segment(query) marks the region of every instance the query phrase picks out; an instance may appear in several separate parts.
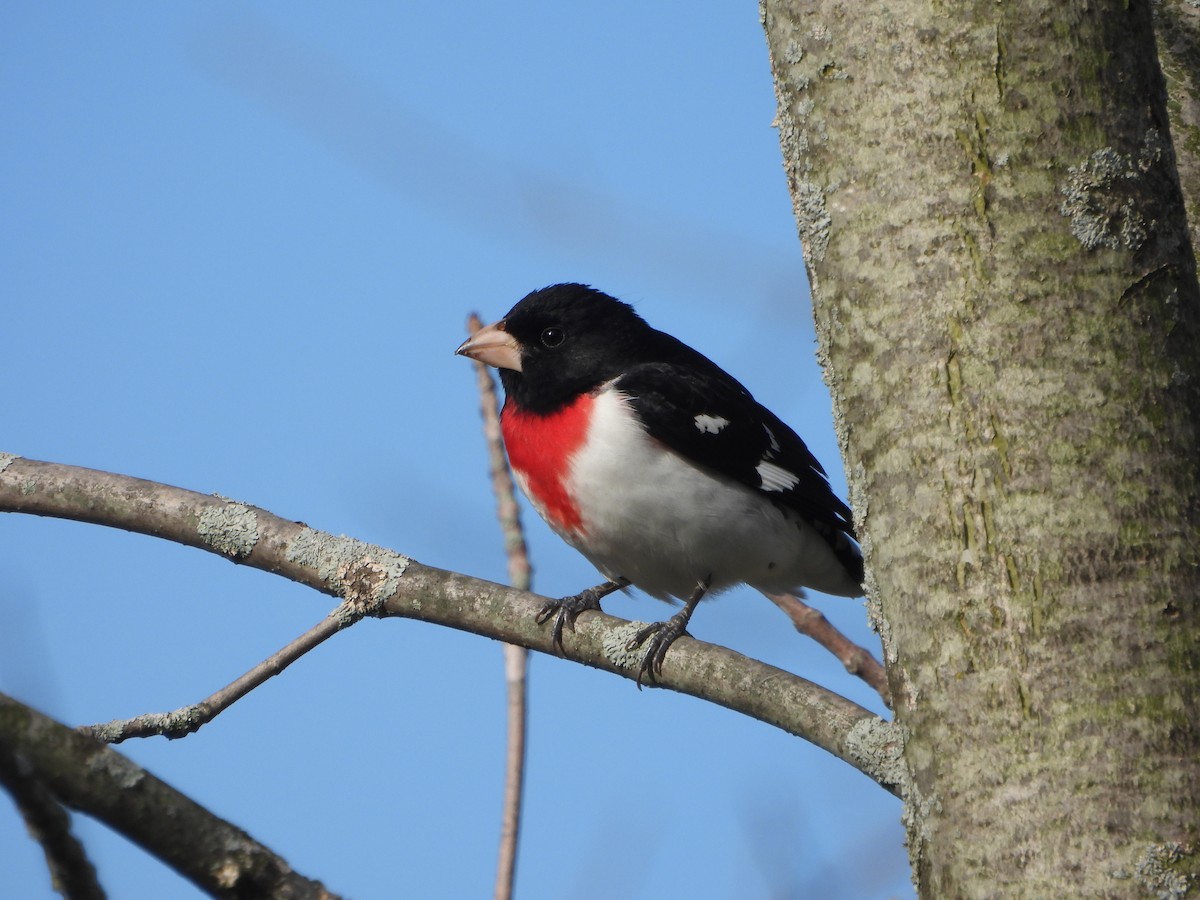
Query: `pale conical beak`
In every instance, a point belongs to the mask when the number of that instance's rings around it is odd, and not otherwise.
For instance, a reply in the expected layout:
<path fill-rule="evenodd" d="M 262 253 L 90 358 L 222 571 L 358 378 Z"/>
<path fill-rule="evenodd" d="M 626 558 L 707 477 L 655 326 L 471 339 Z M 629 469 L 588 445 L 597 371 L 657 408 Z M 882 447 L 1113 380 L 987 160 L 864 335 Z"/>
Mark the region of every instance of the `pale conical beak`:
<path fill-rule="evenodd" d="M 520 345 L 505 329 L 505 321 L 501 320 L 477 331 L 455 351 L 457 355 L 462 355 L 494 367 L 511 369 L 520 372 L 522 368 L 521 364 Z"/>

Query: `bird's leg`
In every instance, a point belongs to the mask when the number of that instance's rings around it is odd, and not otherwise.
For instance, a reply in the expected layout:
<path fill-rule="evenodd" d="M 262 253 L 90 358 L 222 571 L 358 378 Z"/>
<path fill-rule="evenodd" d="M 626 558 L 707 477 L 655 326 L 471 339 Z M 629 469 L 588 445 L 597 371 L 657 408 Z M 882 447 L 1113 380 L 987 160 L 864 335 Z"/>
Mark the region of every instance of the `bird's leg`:
<path fill-rule="evenodd" d="M 711 574 L 700 582 L 681 610 L 664 622 L 653 623 L 639 630 L 626 644 L 626 650 L 633 650 L 648 641 L 646 652 L 638 671 L 637 684 L 640 690 L 644 676 L 653 682 L 661 671 L 662 664 L 668 649 L 677 638 L 687 633 L 686 627 L 697 605 L 705 595 L 711 582 Z"/>
<path fill-rule="evenodd" d="M 580 613 L 586 610 L 601 610 L 600 600 L 609 594 L 628 586 L 631 582 L 621 577 L 587 589 L 578 594 L 546 602 L 537 615 L 536 621 L 539 625 L 554 617 L 552 640 L 555 650 L 561 655 L 564 651 L 562 636 L 564 625 L 574 629 L 575 620 Z"/>

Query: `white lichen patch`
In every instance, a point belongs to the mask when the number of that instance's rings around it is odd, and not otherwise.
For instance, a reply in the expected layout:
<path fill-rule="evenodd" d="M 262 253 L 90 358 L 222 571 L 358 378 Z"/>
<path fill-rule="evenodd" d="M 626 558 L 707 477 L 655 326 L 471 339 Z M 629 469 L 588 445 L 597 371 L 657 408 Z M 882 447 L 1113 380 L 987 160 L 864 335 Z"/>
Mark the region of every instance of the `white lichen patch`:
<path fill-rule="evenodd" d="M 1081 164 L 1069 168 L 1066 182 L 1060 186 L 1060 192 L 1065 198 L 1060 207 L 1061 214 L 1070 220 L 1072 234 L 1089 250 L 1101 248 L 1137 250 L 1145 243 L 1156 223 L 1144 215 L 1139 207 L 1145 194 L 1140 183 L 1148 171 L 1161 161 L 1164 151 L 1162 139 L 1157 130 L 1150 128 L 1135 154 L 1122 154 L 1110 146 L 1097 150 Z"/>
<path fill-rule="evenodd" d="M 257 513 L 245 504 L 229 502 L 221 506 L 206 507 L 200 514 L 197 530 L 200 537 L 215 550 L 231 558 L 243 558 L 249 555 L 259 538 Z"/>
<path fill-rule="evenodd" d="M 391 550 L 343 536 L 336 536 L 306 527 L 288 546 L 287 556 L 290 561 L 312 568 L 325 583 L 338 595 L 353 603 L 375 606 L 381 604 L 397 590 L 404 572 L 410 563 L 408 558 Z"/>
<path fill-rule="evenodd" d="M 903 761 L 904 732 L 901 726 L 881 719 L 867 718 L 856 722 L 847 733 L 846 746 L 849 755 L 882 783 L 900 787 L 903 794 L 907 779 L 907 769 Z"/>
<path fill-rule="evenodd" d="M 629 642 L 634 639 L 639 631 L 647 627 L 647 623 L 636 621 L 631 621 L 608 632 L 603 636 L 601 648 L 604 655 L 613 664 L 625 669 L 635 669 L 639 667 L 645 655 L 645 649 L 640 646 L 629 648 Z"/>
<path fill-rule="evenodd" d="M 129 789 L 136 787 L 146 775 L 145 771 L 120 754 L 110 751 L 93 754 L 87 764 L 90 769 L 111 780 L 118 788 Z"/>
<path fill-rule="evenodd" d="M 805 180 L 797 183 L 793 191 L 793 208 L 806 258 L 811 265 L 822 261 L 829 245 L 832 220 L 827 208 L 825 191 L 816 183 Z"/>
<path fill-rule="evenodd" d="M 1178 866 L 1191 849 L 1177 842 L 1150 845 L 1145 854 L 1137 863 L 1135 870 L 1135 879 L 1147 890 L 1149 895 L 1166 900 L 1174 900 L 1187 896 L 1193 885 L 1194 880 L 1189 873 L 1179 870 Z"/>
<path fill-rule="evenodd" d="M 0 452 L 0 472 L 2 472 L 14 461 L 20 457 L 13 454 Z"/>

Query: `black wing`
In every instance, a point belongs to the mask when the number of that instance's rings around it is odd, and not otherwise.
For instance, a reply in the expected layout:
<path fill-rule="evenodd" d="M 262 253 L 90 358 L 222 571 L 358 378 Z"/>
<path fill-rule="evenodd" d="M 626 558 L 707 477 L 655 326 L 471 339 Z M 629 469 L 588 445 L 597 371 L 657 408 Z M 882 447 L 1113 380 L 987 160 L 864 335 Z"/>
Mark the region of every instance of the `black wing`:
<path fill-rule="evenodd" d="M 851 510 L 831 489 L 823 468 L 796 433 L 771 412 L 757 403 L 743 386 L 710 361 L 696 354 L 703 364 L 656 362 L 638 365 L 617 379 L 614 386 L 627 395 L 651 435 L 692 461 L 760 491 L 771 500 L 799 512 L 825 535 L 835 550 L 843 550 L 844 536 L 854 537 Z"/>

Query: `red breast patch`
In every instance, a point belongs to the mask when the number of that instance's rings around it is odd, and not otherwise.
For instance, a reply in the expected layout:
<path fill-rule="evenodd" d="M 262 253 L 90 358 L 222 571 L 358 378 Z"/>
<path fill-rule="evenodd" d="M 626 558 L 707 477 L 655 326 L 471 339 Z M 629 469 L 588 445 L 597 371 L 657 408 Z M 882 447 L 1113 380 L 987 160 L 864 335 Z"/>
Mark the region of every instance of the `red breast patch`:
<path fill-rule="evenodd" d="M 556 530 L 579 533 L 583 530 L 580 512 L 567 490 L 565 483 L 571 458 L 585 441 L 594 398 L 585 394 L 563 409 L 547 415 L 539 415 L 515 409 L 511 403 L 506 402 L 501 414 L 502 433 L 511 465 L 524 481 L 524 485 L 538 511 Z"/>

